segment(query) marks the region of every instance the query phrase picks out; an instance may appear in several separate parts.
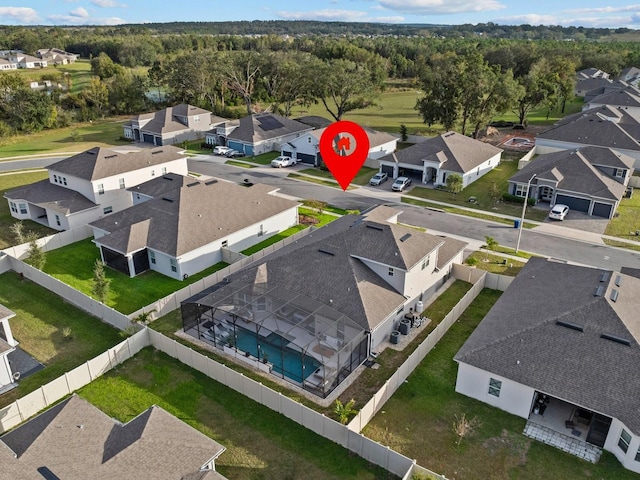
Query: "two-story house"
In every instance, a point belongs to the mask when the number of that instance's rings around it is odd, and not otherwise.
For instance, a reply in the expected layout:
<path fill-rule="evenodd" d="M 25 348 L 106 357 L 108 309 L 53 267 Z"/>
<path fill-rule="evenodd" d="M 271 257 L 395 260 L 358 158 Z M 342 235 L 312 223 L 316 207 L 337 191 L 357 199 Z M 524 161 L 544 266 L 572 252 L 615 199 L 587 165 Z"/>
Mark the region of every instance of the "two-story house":
<path fill-rule="evenodd" d="M 155 145 L 171 145 L 186 141 L 204 138 L 205 133 L 217 125 L 223 123 L 225 119 L 215 116 L 211 112 L 201 108 L 187 104 L 182 104 L 157 111 L 136 116 L 123 126 L 125 138 Z"/>
<path fill-rule="evenodd" d="M 57 230 L 68 230 L 88 223 L 111 213 L 125 209 L 132 205 L 131 193 L 126 189 L 167 173 L 187 174 L 187 160 L 182 150 L 171 146 L 167 146 L 128 153 L 122 153 L 105 148 L 96 147 L 58 162 L 48 167 L 48 178 L 7 192 L 3 196 L 8 200 L 11 215 L 18 220 L 32 220 Z"/>

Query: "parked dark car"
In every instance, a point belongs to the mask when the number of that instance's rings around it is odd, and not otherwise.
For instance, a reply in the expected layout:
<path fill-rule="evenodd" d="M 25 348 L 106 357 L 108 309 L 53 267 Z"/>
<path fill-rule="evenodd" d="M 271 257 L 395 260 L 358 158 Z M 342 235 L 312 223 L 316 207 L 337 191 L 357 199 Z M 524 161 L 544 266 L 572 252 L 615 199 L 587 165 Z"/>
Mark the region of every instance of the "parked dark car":
<path fill-rule="evenodd" d="M 231 158 L 244 157 L 245 155 L 244 153 L 236 150 L 231 150 L 225 153 L 225 155 L 226 157 Z"/>

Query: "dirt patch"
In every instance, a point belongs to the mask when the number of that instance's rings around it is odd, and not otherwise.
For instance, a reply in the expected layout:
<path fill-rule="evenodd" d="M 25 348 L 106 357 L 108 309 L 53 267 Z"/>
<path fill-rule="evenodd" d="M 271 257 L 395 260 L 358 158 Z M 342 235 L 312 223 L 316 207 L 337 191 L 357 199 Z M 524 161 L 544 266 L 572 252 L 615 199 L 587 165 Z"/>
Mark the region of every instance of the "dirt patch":
<path fill-rule="evenodd" d="M 495 456 L 505 449 L 508 452 L 509 456 L 518 459 L 518 465 L 524 465 L 527 460 L 527 453 L 532 442 L 521 434 L 511 433 L 506 430 L 502 430 L 500 437 L 493 437 L 488 439 L 483 442 L 483 446 L 488 452 L 489 450 L 491 456 Z"/>
<path fill-rule="evenodd" d="M 315 217 L 307 215 L 301 215 L 303 214 L 299 215 L 299 224 L 306 225 L 314 225 L 318 223 L 319 223 L 319 219 Z"/>

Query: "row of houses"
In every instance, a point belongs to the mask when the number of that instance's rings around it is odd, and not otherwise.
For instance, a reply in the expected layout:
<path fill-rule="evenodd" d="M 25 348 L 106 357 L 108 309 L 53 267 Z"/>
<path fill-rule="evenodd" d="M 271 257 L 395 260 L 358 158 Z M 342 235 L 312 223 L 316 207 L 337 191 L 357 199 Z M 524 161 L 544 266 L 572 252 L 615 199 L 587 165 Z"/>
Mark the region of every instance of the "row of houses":
<path fill-rule="evenodd" d="M 49 66 L 53 66 L 64 65 L 73 63 L 77 60 L 78 55 L 54 48 L 48 49 L 40 49 L 36 52 L 36 56 L 29 55 L 19 50 L 6 50 L 0 51 L 0 70 L 11 70 L 24 69 L 43 68 Z"/>

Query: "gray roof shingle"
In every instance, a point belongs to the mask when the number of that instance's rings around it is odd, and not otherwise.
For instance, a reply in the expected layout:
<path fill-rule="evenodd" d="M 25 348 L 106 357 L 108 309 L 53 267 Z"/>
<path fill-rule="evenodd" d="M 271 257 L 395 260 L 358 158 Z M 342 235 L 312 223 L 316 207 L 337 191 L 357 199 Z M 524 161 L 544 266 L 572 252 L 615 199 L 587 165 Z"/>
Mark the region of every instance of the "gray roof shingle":
<path fill-rule="evenodd" d="M 561 263 L 533 257 L 482 321 L 455 356 L 455 360 L 501 376 L 572 403 L 620 420 L 636 434 L 640 433 L 640 380 L 636 371 L 640 361 L 640 329 L 637 324 L 637 293 L 640 289 L 640 280 L 623 274 Z M 628 340 L 628 346 L 600 337 L 604 333 Z M 557 321 L 569 322 L 584 327 L 582 332 L 559 325 Z M 610 299 L 613 289 L 619 292 L 615 302 Z M 597 286 L 603 286 L 602 296 L 595 296 Z M 617 276 L 621 277 L 620 286 L 616 285 Z"/>
<path fill-rule="evenodd" d="M 239 126 L 228 135 L 228 139 L 241 141 L 249 144 L 253 144 L 291 134 L 311 131 L 314 127 L 271 113 L 262 113 L 244 117 L 239 120 Z"/>
<path fill-rule="evenodd" d="M 23 200 L 38 206 L 58 213 L 62 215 L 67 215 L 98 207 L 97 205 L 76 191 L 57 185 L 50 183 L 49 179 L 45 179 L 40 181 L 30 184 L 5 192 L 4 197 L 10 200 Z"/>

